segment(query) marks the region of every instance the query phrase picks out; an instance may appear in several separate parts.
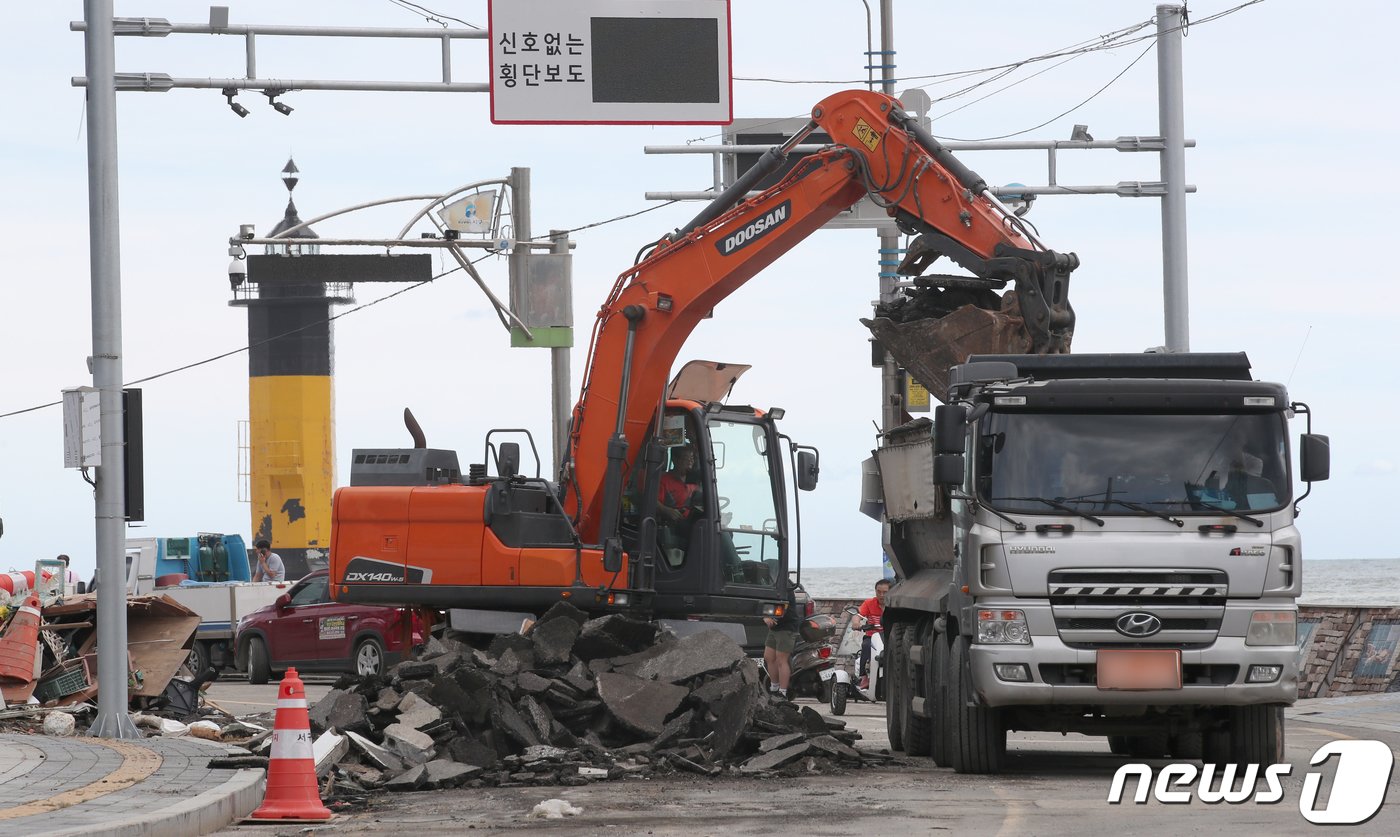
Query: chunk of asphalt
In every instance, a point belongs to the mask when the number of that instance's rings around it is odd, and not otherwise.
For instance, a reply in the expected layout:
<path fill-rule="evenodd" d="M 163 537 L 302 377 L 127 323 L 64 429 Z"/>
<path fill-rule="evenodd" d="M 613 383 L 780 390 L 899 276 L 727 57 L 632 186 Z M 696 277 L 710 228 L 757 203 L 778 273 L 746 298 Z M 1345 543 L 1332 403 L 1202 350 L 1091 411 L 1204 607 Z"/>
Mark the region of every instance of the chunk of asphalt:
<path fill-rule="evenodd" d="M 536 674 L 533 672 L 527 671 L 521 673 L 517 676 L 516 681 L 520 689 L 529 694 L 537 695 L 547 691 L 550 687 L 553 681 Z"/>
<path fill-rule="evenodd" d="M 437 666 L 430 662 L 411 660 L 399 663 L 391 672 L 394 678 L 401 681 L 423 679 L 434 676 L 439 673 Z"/>
<path fill-rule="evenodd" d="M 809 743 L 813 750 L 820 751 L 824 754 L 829 756 L 858 762 L 862 760 L 861 753 L 829 735 L 822 735 L 811 738 Z"/>
<path fill-rule="evenodd" d="M 313 755 L 315 771 L 318 778 L 322 778 L 337 764 L 344 760 L 351 747 L 350 740 L 347 736 L 338 734 L 332 729 L 315 738 L 313 745 Z"/>
<path fill-rule="evenodd" d="M 435 743 L 431 737 L 411 727 L 397 723 L 391 725 L 384 730 L 384 748 L 410 764 L 421 765 L 432 759 Z"/>
<path fill-rule="evenodd" d="M 553 604 L 535 623 L 531 629 L 531 633 L 544 625 L 561 618 L 571 620 L 578 626 L 582 626 L 588 619 L 587 614 L 569 602 L 561 600 Z"/>
<path fill-rule="evenodd" d="M 416 765 L 385 782 L 385 787 L 392 791 L 409 791 L 416 790 L 423 786 L 427 775 L 427 768 L 423 765 Z"/>
<path fill-rule="evenodd" d="M 827 732 L 828 729 L 820 713 L 808 705 L 800 708 L 801 717 L 805 725 L 805 730 L 809 733 L 819 734 Z"/>
<path fill-rule="evenodd" d="M 726 634 L 716 630 L 707 630 L 681 639 L 661 654 L 644 662 L 636 672 L 638 677 L 672 683 L 681 683 L 702 675 L 729 670 L 746 657 L 742 647 Z"/>
<path fill-rule="evenodd" d="M 574 649 L 575 655 L 585 661 L 607 657 L 613 657 L 635 653 L 651 646 L 656 640 L 658 629 L 656 623 L 632 619 L 621 614 L 611 614 L 584 622 Z"/>
<path fill-rule="evenodd" d="M 542 666 L 568 665 L 574 643 L 580 632 L 580 623 L 566 616 L 555 618 L 547 622 L 536 623 L 530 634 L 533 644 L 535 665 Z"/>
<path fill-rule="evenodd" d="M 802 733 L 791 733 L 791 734 L 772 736 L 760 742 L 759 749 L 760 753 L 766 753 L 773 750 L 791 746 L 799 742 L 806 740 L 806 736 Z"/>
<path fill-rule="evenodd" d="M 499 659 L 507 650 L 528 651 L 532 650 L 533 644 L 529 638 L 517 633 L 497 635 L 493 638 L 488 648 L 488 653 L 492 658 Z"/>
<path fill-rule="evenodd" d="M 665 748 L 676 741 L 687 736 L 694 721 L 695 713 L 694 709 L 687 709 L 666 723 L 661 731 L 653 741 L 653 748 L 658 749 Z"/>
<path fill-rule="evenodd" d="M 627 730 L 653 738 L 662 732 L 667 717 L 677 708 L 688 692 L 684 687 L 641 679 L 630 675 L 609 672 L 600 674 L 597 679 L 598 693 L 609 715 Z"/>
<path fill-rule="evenodd" d="M 369 703 L 364 696 L 352 691 L 333 689 L 314 704 L 309 713 L 309 718 L 313 725 L 322 730 L 334 728 L 341 730 L 351 729 L 363 733 L 370 731 L 366 715 Z"/>
<path fill-rule="evenodd" d="M 713 732 L 710 742 L 713 757 L 717 760 L 725 758 L 731 753 L 740 739 L 751 727 L 755 710 L 754 700 L 748 689 L 753 687 L 746 687 L 730 693 L 711 705 L 711 713 L 714 717 Z"/>
<path fill-rule="evenodd" d="M 425 774 L 423 786 L 429 789 L 435 789 L 456 787 L 475 777 L 483 772 L 482 767 L 457 763 L 446 759 L 437 759 L 427 763 L 424 767 Z"/>
<path fill-rule="evenodd" d="M 395 710 L 402 699 L 402 695 L 392 688 L 386 687 L 379 691 L 373 707 L 385 711 L 390 711 Z"/>
<path fill-rule="evenodd" d="M 565 681 L 584 695 L 594 691 L 594 680 L 591 671 L 583 662 L 577 662 L 564 677 Z"/>
<path fill-rule="evenodd" d="M 520 713 L 510 703 L 503 701 L 498 701 L 491 713 L 491 719 L 494 727 L 511 739 L 523 746 L 535 745 L 542 743 L 538 734 L 525 720 Z"/>
<path fill-rule="evenodd" d="M 717 711 L 712 707 L 728 695 L 741 690 L 746 685 L 743 677 L 739 671 L 733 671 L 716 677 L 691 691 L 691 701 L 707 706 L 713 714 L 719 715 Z"/>
<path fill-rule="evenodd" d="M 425 699 L 415 694 L 409 693 L 399 704 L 400 713 L 398 719 L 399 724 L 421 730 L 428 726 L 442 720 L 443 714 L 440 709 Z"/>
<path fill-rule="evenodd" d="M 522 671 L 528 670 L 534 667 L 535 661 L 533 649 L 527 649 L 523 650 L 511 648 L 504 651 L 491 668 L 491 672 L 501 677 L 514 677 Z"/>
<path fill-rule="evenodd" d="M 547 709 L 538 700 L 526 694 L 519 702 L 520 713 L 536 733 L 541 741 L 547 741 L 551 736 L 553 724 L 553 718 Z"/>
<path fill-rule="evenodd" d="M 343 732 L 350 740 L 353 747 L 362 753 L 367 760 L 375 767 L 387 773 L 399 773 L 405 769 L 405 762 L 396 755 L 352 731 Z"/>
<path fill-rule="evenodd" d="M 499 759 L 495 749 L 472 737 L 463 735 L 453 739 L 446 745 L 448 753 L 455 762 L 486 768 L 494 767 Z"/>
<path fill-rule="evenodd" d="M 752 773 L 777 769 L 798 759 L 805 755 L 809 749 L 809 743 L 804 740 L 800 743 L 756 755 L 745 762 L 740 768 L 741 773 Z"/>

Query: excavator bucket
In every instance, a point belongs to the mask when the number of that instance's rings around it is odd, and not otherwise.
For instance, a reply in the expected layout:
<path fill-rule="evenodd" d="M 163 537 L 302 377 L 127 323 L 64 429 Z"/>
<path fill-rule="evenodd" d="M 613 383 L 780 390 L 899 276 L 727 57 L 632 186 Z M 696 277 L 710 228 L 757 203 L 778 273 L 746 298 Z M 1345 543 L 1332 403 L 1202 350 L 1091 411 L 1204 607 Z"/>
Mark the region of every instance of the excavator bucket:
<path fill-rule="evenodd" d="M 1016 291 L 1008 291 L 1000 297 L 990 293 L 983 295 L 975 302 L 962 305 L 947 313 L 908 319 L 902 322 L 886 317 L 862 320 L 897 363 L 942 402 L 947 398 L 949 367 L 964 362 L 970 354 L 1020 354 L 1031 352 L 1031 338 L 1025 326 Z M 988 307 L 999 302 L 999 308 Z"/>

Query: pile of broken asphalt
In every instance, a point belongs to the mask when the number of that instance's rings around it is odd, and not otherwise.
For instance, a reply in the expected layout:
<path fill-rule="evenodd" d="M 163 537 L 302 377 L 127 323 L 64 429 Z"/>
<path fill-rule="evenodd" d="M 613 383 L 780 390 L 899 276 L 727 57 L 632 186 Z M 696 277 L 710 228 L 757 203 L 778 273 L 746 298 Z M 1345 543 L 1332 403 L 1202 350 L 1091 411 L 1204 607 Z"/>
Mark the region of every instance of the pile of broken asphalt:
<path fill-rule="evenodd" d="M 787 775 L 835 771 L 888 760 L 888 756 L 854 748 L 859 734 L 834 720 L 769 693 L 754 662 L 726 635 L 714 629 L 679 638 L 653 624 L 614 614 L 592 620 L 568 603 L 559 603 L 523 634 L 497 636 L 486 651 L 449 639 L 433 639 L 420 659 L 401 663 L 383 677 L 344 677 L 309 713 L 331 796 L 353 797 L 377 789 L 406 790 L 467 786 L 582 785 L 597 781 L 688 772 L 701 775 Z"/>

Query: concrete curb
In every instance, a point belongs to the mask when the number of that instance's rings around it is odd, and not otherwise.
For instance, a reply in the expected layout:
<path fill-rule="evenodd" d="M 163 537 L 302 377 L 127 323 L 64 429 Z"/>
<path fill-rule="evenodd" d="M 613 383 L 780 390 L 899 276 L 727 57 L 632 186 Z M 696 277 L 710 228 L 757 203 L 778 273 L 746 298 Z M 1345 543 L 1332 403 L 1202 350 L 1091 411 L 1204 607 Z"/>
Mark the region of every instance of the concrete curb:
<path fill-rule="evenodd" d="M 265 791 L 265 771 L 261 768 L 243 768 L 219 785 L 188 799 L 99 827 L 85 826 L 44 833 L 49 837 L 187 837 L 213 833 L 251 813 L 262 801 Z M 228 745 L 217 745 L 212 742 L 200 742 L 211 744 L 211 757 L 228 752 Z"/>

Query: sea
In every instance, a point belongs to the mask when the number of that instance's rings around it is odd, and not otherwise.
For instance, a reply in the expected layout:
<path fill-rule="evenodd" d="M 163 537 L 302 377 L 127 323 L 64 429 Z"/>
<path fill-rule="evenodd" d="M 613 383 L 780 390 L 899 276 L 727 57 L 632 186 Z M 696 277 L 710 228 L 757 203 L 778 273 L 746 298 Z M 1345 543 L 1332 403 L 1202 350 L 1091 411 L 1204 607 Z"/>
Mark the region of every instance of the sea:
<path fill-rule="evenodd" d="M 1400 607 L 1400 558 L 1394 559 L 1346 559 L 1305 561 L 1303 565 L 1303 591 L 1298 603 L 1310 605 L 1369 606 L 1374 607 L 1393 606 Z M 872 595 L 874 583 L 882 577 L 881 566 L 876 564 L 862 567 L 803 567 L 801 574 L 802 587 L 814 598 L 866 598 Z"/>

